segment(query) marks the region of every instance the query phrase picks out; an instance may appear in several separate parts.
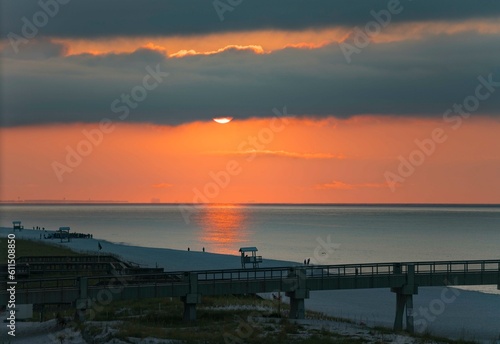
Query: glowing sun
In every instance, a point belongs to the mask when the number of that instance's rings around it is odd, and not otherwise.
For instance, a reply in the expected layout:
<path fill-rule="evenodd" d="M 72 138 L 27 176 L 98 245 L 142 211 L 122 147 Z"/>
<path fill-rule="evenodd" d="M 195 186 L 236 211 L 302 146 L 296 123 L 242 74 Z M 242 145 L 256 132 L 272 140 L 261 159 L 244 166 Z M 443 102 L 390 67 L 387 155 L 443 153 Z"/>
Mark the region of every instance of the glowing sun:
<path fill-rule="evenodd" d="M 233 118 L 234 117 L 217 117 L 212 119 L 214 120 L 214 121 L 220 124 L 225 124 L 230 122 Z"/>

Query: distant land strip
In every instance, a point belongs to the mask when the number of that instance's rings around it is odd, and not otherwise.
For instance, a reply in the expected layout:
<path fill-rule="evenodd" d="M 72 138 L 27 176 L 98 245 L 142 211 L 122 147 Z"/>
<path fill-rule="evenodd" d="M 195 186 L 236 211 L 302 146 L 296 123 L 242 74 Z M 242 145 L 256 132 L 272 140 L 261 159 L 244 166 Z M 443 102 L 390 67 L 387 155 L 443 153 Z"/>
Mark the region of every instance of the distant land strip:
<path fill-rule="evenodd" d="M 128 203 L 128 201 L 112 200 L 0 200 L 0 203 L 13 203 L 17 204 L 21 203 L 28 204 L 71 204 L 88 203 L 90 204 L 101 203 Z"/>

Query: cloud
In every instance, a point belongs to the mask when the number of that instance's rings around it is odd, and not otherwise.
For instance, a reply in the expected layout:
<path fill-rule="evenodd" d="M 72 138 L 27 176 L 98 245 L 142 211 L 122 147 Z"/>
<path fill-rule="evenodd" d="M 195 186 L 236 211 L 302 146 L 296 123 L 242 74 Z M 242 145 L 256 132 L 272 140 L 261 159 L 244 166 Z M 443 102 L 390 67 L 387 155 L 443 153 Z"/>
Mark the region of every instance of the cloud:
<path fill-rule="evenodd" d="M 281 150 L 263 150 L 251 149 L 253 150 L 239 151 L 222 151 L 212 152 L 209 154 L 237 156 L 239 155 L 248 156 L 258 156 L 277 157 L 299 159 L 304 159 L 308 160 L 313 159 L 345 159 L 346 157 L 342 154 L 320 153 L 309 153 L 293 152 Z"/>
<path fill-rule="evenodd" d="M 178 57 L 178 58 L 187 56 L 204 55 L 208 56 L 209 55 L 213 55 L 221 53 L 227 51 L 250 51 L 256 54 L 264 54 L 265 52 L 261 45 L 256 45 L 242 46 L 240 45 L 229 45 L 214 51 L 200 52 L 193 50 L 182 50 L 173 54 L 169 55 L 169 57 Z"/>
<path fill-rule="evenodd" d="M 351 190 L 371 188 L 385 188 L 389 187 L 387 183 L 347 183 L 340 181 L 334 181 L 330 183 L 319 184 L 314 187 L 317 189 L 323 189 L 344 190 Z"/>
<path fill-rule="evenodd" d="M 2 126 L 9 126 L 59 123 L 98 122 L 105 117 L 120 122 L 123 112 L 112 110 L 111 104 L 141 87 L 149 66 L 171 74 L 152 90 L 148 91 L 145 99 L 132 105 L 125 121 L 174 125 L 195 121 L 209 121 L 214 117 L 232 116 L 236 120 L 254 117 L 269 117 L 273 108 L 286 106 L 290 115 L 317 118 L 333 117 L 344 118 L 366 114 L 380 115 L 442 117 L 445 111 L 474 93 L 480 75 L 486 77 L 491 74 L 494 81 L 499 83 L 498 57 L 500 53 L 500 35 L 462 32 L 451 35 L 429 36 L 421 39 L 382 43 L 373 43 L 358 55 L 353 56 L 353 63 L 348 64 L 336 43 L 312 50 L 288 48 L 264 54 L 255 54 L 253 50 L 228 49 L 209 55 L 200 55 L 171 58 L 157 49 L 141 48 L 131 53 L 96 55 L 87 54 L 66 56 L 60 52 L 47 59 L 20 59 L 15 57 L 2 57 Z M 500 98 L 495 95 L 482 102 L 474 115 L 500 115 Z M 41 44 L 41 49 L 45 52 L 47 45 Z"/>
<path fill-rule="evenodd" d="M 63 56 L 67 54 L 68 50 L 64 44 L 52 42 L 50 39 L 42 38 L 35 40 L 29 40 L 17 53 L 13 50 L 9 44 L 2 44 L 0 47 L 0 55 L 6 58 L 14 58 L 22 60 L 41 60 Z"/>
<path fill-rule="evenodd" d="M 349 0 L 271 0 L 260 0 L 244 1 L 236 6 L 231 6 L 232 10 L 224 13 L 224 21 L 221 22 L 213 4 L 214 0 L 141 0 L 86 0 L 84 1 L 71 1 L 64 5 L 59 5 L 55 15 L 50 17 L 50 23 L 39 30 L 39 35 L 49 37 L 96 38 L 123 36 L 169 36 L 202 34 L 220 32 L 272 29 L 299 30 L 310 28 L 314 29 L 327 27 L 363 25 L 373 19 L 369 11 L 380 11 L 388 8 L 388 0 L 353 1 Z M 439 1 L 399 1 L 403 11 L 392 18 L 393 22 L 455 21 L 475 18 L 491 18 L 500 16 L 500 3 L 495 0 L 484 0 L 479 7 L 476 2 L 465 0 L 441 0 Z M 9 32 L 19 34 L 23 24 L 22 17 L 32 19 L 34 14 L 42 10 L 38 2 L 39 1 L 2 1 L 3 16 L 0 27 L 4 37 Z M 51 1 L 41 1 L 47 4 Z"/>
<path fill-rule="evenodd" d="M 155 184 L 152 185 L 153 188 L 160 188 L 158 189 L 165 188 L 169 188 L 173 186 L 173 184 L 162 182 L 161 183 Z"/>

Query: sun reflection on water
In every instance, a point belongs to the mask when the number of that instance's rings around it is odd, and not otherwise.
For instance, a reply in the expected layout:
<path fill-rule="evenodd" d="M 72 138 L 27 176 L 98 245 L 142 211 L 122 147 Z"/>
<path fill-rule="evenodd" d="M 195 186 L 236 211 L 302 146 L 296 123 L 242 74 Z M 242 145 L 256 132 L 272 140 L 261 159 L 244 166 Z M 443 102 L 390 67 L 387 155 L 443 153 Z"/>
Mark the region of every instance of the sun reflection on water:
<path fill-rule="evenodd" d="M 196 217 L 196 222 L 201 229 L 201 233 L 199 237 L 200 242 L 209 252 L 229 254 L 238 254 L 238 248 L 248 240 L 248 214 L 244 206 L 238 205 L 207 205 L 200 209 Z"/>

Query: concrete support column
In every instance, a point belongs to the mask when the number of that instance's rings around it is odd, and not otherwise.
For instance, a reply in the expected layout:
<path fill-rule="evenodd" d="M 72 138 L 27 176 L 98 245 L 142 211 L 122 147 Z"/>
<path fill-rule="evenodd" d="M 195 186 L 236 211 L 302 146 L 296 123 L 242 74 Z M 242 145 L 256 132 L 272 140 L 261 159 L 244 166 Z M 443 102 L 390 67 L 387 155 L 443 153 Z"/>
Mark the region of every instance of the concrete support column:
<path fill-rule="evenodd" d="M 196 320 L 196 303 L 189 303 L 184 300 L 183 299 L 184 304 L 184 308 L 183 319 L 185 322 L 191 322 Z"/>
<path fill-rule="evenodd" d="M 76 311 L 75 316 L 75 320 L 80 321 L 85 321 L 85 317 L 86 311 L 90 305 L 90 301 L 88 297 L 88 277 L 77 277 L 77 281 L 79 289 L 79 296 L 75 303 Z"/>
<path fill-rule="evenodd" d="M 394 331 L 402 331 L 403 329 L 403 317 L 405 306 L 405 300 L 404 295 L 403 295 L 399 292 L 395 290 L 391 290 L 396 293 L 396 312 L 394 324 Z M 396 289 L 400 289 L 402 288 L 398 288 Z"/>
<path fill-rule="evenodd" d="M 195 273 L 189 273 L 188 277 L 189 285 L 189 293 L 180 298 L 184 304 L 184 309 L 183 318 L 185 322 L 191 322 L 196 320 L 196 304 L 201 303 L 201 295 L 197 293 L 198 275 Z"/>
<path fill-rule="evenodd" d="M 290 299 L 290 308 L 289 319 L 305 319 L 305 299 L 309 298 L 309 291 L 306 287 L 306 271 L 304 267 L 300 267 L 292 269 L 288 277 L 292 282 L 291 290 L 285 293 Z"/>
<path fill-rule="evenodd" d="M 304 298 L 296 298 L 292 296 L 290 296 L 290 311 L 289 318 L 294 319 L 304 319 L 305 317 L 305 303 Z"/>
<path fill-rule="evenodd" d="M 500 262 L 498 265 L 498 282 L 497 289 L 500 290 Z"/>
<path fill-rule="evenodd" d="M 414 333 L 414 329 L 413 302 L 413 295 L 411 294 L 409 295 L 405 295 L 406 300 L 406 321 L 407 331 L 410 333 Z"/>
<path fill-rule="evenodd" d="M 403 321 L 406 308 L 406 329 L 409 333 L 413 333 L 414 331 L 413 303 L 413 295 L 411 294 L 407 295 L 402 292 L 403 288 L 394 288 L 392 291 L 396 293 L 396 314 L 394 324 L 394 331 L 403 331 Z M 393 290 L 395 289 L 399 289 L 400 291 Z"/>
<path fill-rule="evenodd" d="M 406 283 L 401 287 L 391 288 L 392 292 L 396 293 L 396 312 L 394 324 L 394 331 L 403 331 L 403 321 L 406 308 L 406 331 L 413 334 L 414 330 L 413 294 L 418 294 L 418 287 L 414 283 L 414 277 L 415 269 L 414 265 L 410 264 L 407 267 Z M 402 273 L 400 266 L 394 266 L 394 274 Z"/>

